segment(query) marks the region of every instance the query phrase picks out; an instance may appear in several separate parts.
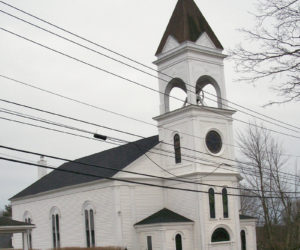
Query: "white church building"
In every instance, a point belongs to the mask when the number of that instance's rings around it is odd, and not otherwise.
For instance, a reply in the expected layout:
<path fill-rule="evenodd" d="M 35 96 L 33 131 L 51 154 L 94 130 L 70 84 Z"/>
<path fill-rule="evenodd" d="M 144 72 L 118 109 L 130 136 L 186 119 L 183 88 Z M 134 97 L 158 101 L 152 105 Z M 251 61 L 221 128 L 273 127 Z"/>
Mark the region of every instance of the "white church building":
<path fill-rule="evenodd" d="M 14 220 L 30 222 L 36 226 L 27 237 L 32 249 L 43 249 L 67 247 L 119 246 L 131 250 L 256 250 L 256 219 L 240 214 L 239 182 L 241 178 L 238 169 L 229 159 L 235 159 L 232 122 L 235 111 L 227 109 L 223 59 L 227 56 L 222 53 L 223 47 L 193 0 L 179 0 L 156 52 L 157 59 L 154 63 L 158 69 L 158 80 L 160 95 L 160 115 L 154 118 L 158 125 L 158 135 L 143 139 L 78 159 L 77 163 L 67 162 L 57 169 L 87 173 L 83 175 L 54 170 L 11 198 L 13 216 Z M 170 93 L 173 88 L 181 88 L 187 95 L 186 103 L 181 108 L 170 111 Z M 207 107 L 203 101 L 203 88 L 209 84 L 213 85 L 216 92 L 217 107 Z M 13 238 L 13 248 L 22 248 L 22 236 L 15 234 Z"/>

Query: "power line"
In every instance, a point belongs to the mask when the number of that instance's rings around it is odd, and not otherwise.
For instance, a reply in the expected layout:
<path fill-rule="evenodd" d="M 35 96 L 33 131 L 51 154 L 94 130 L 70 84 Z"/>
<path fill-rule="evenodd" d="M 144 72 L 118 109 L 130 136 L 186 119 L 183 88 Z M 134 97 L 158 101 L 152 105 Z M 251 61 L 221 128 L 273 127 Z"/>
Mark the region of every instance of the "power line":
<path fill-rule="evenodd" d="M 70 98 L 59 94 L 42 89 L 33 85 L 28 84 L 8 77 L 0 75 L 0 76 L 4 78 L 15 82 L 20 83 L 26 86 L 38 89 L 38 90 L 43 91 L 47 93 L 52 94 L 65 99 L 80 103 L 81 104 L 86 105 L 90 107 L 96 108 L 102 110 L 103 110 L 103 109 L 97 106 L 91 105 L 87 103 L 82 102 L 75 99 Z M 250 164 L 244 162 L 231 159 L 228 159 L 228 160 L 239 163 L 247 165 Z M 104 111 L 111 113 L 112 113 L 116 115 L 119 115 L 123 117 L 124 115 L 107 110 Z M 197 152 L 209 155 L 209 154 L 204 152 L 198 151 L 194 151 Z M 101 127 L 102 125 L 97 124 L 93 124 L 91 125 L 99 126 Z M 288 175 L 290 175 L 291 174 L 279 171 L 282 173 Z M 120 130 L 117 132 L 126 133 L 128 133 Z M 9 103 L 16 104 L 18 104 L 13 102 L 7 101 Z M 195 136 L 187 134 L 187 135 L 195 137 L 199 138 L 196 136 Z M 136 136 L 138 136 L 142 138 L 146 138 L 140 136 L 135 134 Z M 130 117 L 124 116 L 129 119 L 131 119 L 131 117 Z M 28 107 L 30 106 L 24 105 L 24 107 Z M 156 127 L 155 125 L 150 123 L 150 125 L 152 125 Z M 172 131 L 174 131 L 166 128 L 165 129 Z M 198 137 L 201 139 L 204 139 L 200 137 Z M 130 133 L 130 134 L 134 135 L 134 134 Z M 161 143 L 165 143 L 167 142 L 163 142 Z M 168 145 L 172 145 L 170 144 L 168 143 Z M 105 128 L 109 129 L 106 127 L 105 127 Z M 38 110 L 40 109 L 35 109 Z M 288 155 L 291 156 L 293 155 Z M 190 157 L 192 156 L 187 156 Z M 228 158 L 223 158 L 226 159 Z"/>
<path fill-rule="evenodd" d="M 55 168 L 38 164 L 23 161 L 11 159 L 10 158 L 0 157 L 0 160 L 2 160 L 28 165 L 35 166 L 43 168 L 50 169 L 57 171 L 65 172 L 75 174 L 87 176 L 91 177 L 107 179 L 108 180 L 124 182 L 134 184 L 149 186 L 176 190 L 193 192 L 200 193 L 207 193 L 209 192 L 199 190 L 187 189 L 160 185 L 142 182 L 135 181 L 111 177 L 107 177 L 99 175 L 85 173 L 71 170 L 67 170 L 58 168 Z M 227 194 L 230 195 L 234 196 L 238 196 L 240 195 L 234 194 Z M 267 198 L 280 198 L 278 197 L 264 197 Z M 257 196 L 249 196 L 252 197 L 259 197 Z M 222 194 L 216 192 L 215 194 Z"/>
<path fill-rule="evenodd" d="M 100 165 L 90 164 L 86 163 L 76 160 L 71 160 L 60 157 L 58 157 L 50 155 L 38 153 L 30 151 L 18 149 L 1 145 L 0 144 L 0 148 L 8 149 L 9 150 L 16 151 L 29 154 L 41 156 L 42 155 L 44 156 L 52 159 L 64 161 L 70 163 L 74 163 L 86 166 L 88 166 L 96 168 L 109 170 L 117 172 L 123 172 L 132 174 L 137 175 L 154 178 L 165 180 L 172 181 L 187 183 L 201 185 L 213 187 L 219 187 L 224 188 L 225 186 L 211 184 L 192 182 L 190 181 L 178 180 L 166 177 L 158 176 L 154 175 L 135 172 L 122 169 L 117 169 Z M 258 190 L 243 188 L 231 187 L 227 187 L 225 188 L 238 190 L 253 191 L 260 191 L 262 190 Z M 243 195 L 235 194 L 231 194 L 231 195 L 238 196 L 245 196 Z M 286 193 L 300 193 L 300 192 L 283 192 Z M 59 170 L 60 170 L 60 168 L 54 168 L 52 169 Z M 209 192 L 201 191 L 207 193 Z M 249 196 L 252 197 L 256 197 L 254 196 Z M 104 178 L 106 177 L 101 177 Z M 221 194 L 223 193 L 218 193 Z"/>
<path fill-rule="evenodd" d="M 0 117 L 0 119 L 25 125 L 31 126 L 33 127 L 40 128 L 52 131 L 70 135 L 76 136 L 87 139 L 92 139 L 97 141 L 99 141 L 94 138 L 89 137 L 76 134 L 67 132 L 61 130 L 53 129 L 51 128 L 38 125 L 20 121 L 17 120 Z M 162 170 L 177 178 L 183 179 L 187 179 L 189 178 L 180 177 L 173 174 L 162 167 L 153 161 L 149 156 L 145 154 L 146 157 Z M 27 116 L 22 116 L 20 117 L 31 119 L 42 122 L 47 123 L 53 125 L 60 126 L 62 126 L 58 124 L 54 124 L 53 122 L 48 122 L 45 120 L 37 120 L 36 118 L 32 118 Z M 148 151 L 154 154 L 156 154 L 169 157 L 174 158 L 173 156 L 163 154 L 151 151 Z M 76 128 L 72 128 L 67 126 L 68 125 L 62 125 L 64 128 L 73 129 L 77 131 L 82 131 Z M 102 142 L 113 144 L 119 146 L 120 144 L 113 143 L 105 141 Z M 202 162 L 197 164 L 206 165 L 212 167 L 214 166 L 206 164 Z M 238 172 L 226 168 L 222 168 L 224 169 L 235 172 L 235 174 Z M 189 161 L 193 163 L 197 163 L 196 162 L 186 159 L 184 160 Z M 116 139 L 115 141 L 120 142 L 120 141 L 124 142 L 124 140 L 120 140 Z M 5 112 L 3 113 L 7 113 L 12 114 L 14 113 Z M 92 134 L 92 132 L 88 132 L 86 133 Z M 169 151 L 163 150 L 167 152 Z M 187 156 L 185 157 L 189 157 L 191 156 Z M 16 114 L 14 114 L 14 115 L 18 115 Z"/>
<path fill-rule="evenodd" d="M 128 132 L 123 130 L 121 130 L 106 126 L 98 124 L 99 123 L 90 122 L 80 119 L 64 115 L 46 110 L 38 108 L 23 104 L 7 100 L 3 99 L 0 98 L 0 101 L 3 102 L 10 104 L 33 110 L 52 115 L 64 118 L 78 122 L 99 127 L 121 133 L 140 138 L 144 138 L 146 137 L 137 134 Z M 300 158 L 300 156 L 299 155 L 283 154 L 279 154 L 282 155 L 292 157 Z M 224 145 L 233 146 L 239 148 L 244 149 L 243 147 L 239 146 L 231 145 L 233 144 L 224 143 Z M 168 143 L 161 141 L 161 143 L 167 144 L 171 146 L 173 146 L 169 143 Z M 199 137 L 196 138 L 198 138 L 203 140 L 205 138 Z M 190 136 L 195 137 L 194 135 L 190 135 Z"/>
<path fill-rule="evenodd" d="M 62 127 L 90 134 L 94 135 L 94 132 L 89 131 L 81 129 L 67 125 L 58 123 L 48 120 L 42 119 L 38 117 L 34 117 L 18 112 L 5 109 L 2 108 L 2 112 L 11 114 L 16 115 L 23 118 L 31 119 L 36 121 L 43 122 L 48 124 Z M 81 120 L 67 116 L 61 115 L 56 113 L 45 111 L 46 113 L 66 118 L 88 124 L 90 124 L 101 127 L 101 125 L 93 123 L 91 123 Z M 109 137 L 107 137 L 111 140 L 113 140 L 117 142 L 128 143 L 130 143 L 128 141 L 117 138 Z M 198 159 L 199 158 L 188 155 L 182 154 L 185 157 Z M 131 134 L 129 135 L 134 135 L 140 138 L 145 138 L 145 137 L 135 134 Z M 127 134 L 127 132 L 126 131 L 118 130 L 118 132 Z M 174 175 L 173 174 L 163 168 L 159 166 L 162 169 L 172 175 Z M 171 144 L 161 141 L 159 142 L 162 143 L 172 146 Z M 28 106 L 20 104 L 20 106 L 30 108 L 30 106 Z M 104 128 L 109 129 L 115 131 L 113 128 L 106 127 Z M 34 109 L 33 107 L 34 110 L 38 110 L 42 112 L 45 110 L 38 109 Z M 160 150 L 170 153 L 174 153 L 166 150 Z M 235 169 L 234 167 L 228 164 L 224 164 L 226 165 Z M 145 153 L 146 158 L 147 157 L 151 161 L 153 160 L 148 157 Z M 292 175 L 287 173 L 279 171 L 281 173 Z M 6 101 L 9 103 L 14 104 L 14 102 Z M 217 162 L 211 161 L 209 161 L 218 164 Z M 202 162 L 198 164 L 202 164 L 206 164 Z M 198 151 L 202 154 L 204 152 Z M 219 168 L 221 166 L 220 165 L 217 167 Z M 154 161 L 153 163 L 157 165 Z M 201 160 L 203 161 L 203 159 L 200 159 Z M 229 170 L 228 168 L 225 169 Z M 194 161 L 191 162 L 194 163 Z M 210 160 L 205 160 L 208 161 Z"/>
<path fill-rule="evenodd" d="M 0 117 L 1 120 L 4 120 L 17 123 L 34 127 L 39 128 L 46 129 L 44 130 L 54 131 L 59 133 L 63 133 L 66 134 L 83 138 L 92 140 L 99 141 L 99 140 L 92 137 L 83 136 L 83 135 L 76 134 L 69 132 L 55 129 L 47 127 L 46 127 L 39 125 L 29 123 L 16 120 L 8 118 L 2 117 Z M 108 143 L 119 146 L 119 144 L 112 142 L 106 142 Z"/>
<path fill-rule="evenodd" d="M 0 1 L 1 3 L 29 16 L 49 25 L 67 33 L 82 40 L 101 48 L 110 52 L 125 59 L 135 63 L 144 67 L 151 70 L 166 76 L 172 79 L 173 77 L 163 72 L 161 72 L 156 69 L 151 67 L 131 58 L 113 50 L 106 47 L 100 44 L 87 39 L 82 36 L 68 30 L 43 19 L 21 9 L 7 3 L 3 1 Z M 295 126 L 266 115 L 262 114 L 258 112 L 226 99 L 221 97 L 219 97 L 219 98 L 235 105 L 244 109 L 272 120 L 289 126 L 298 129 L 300 129 L 300 127 Z M 217 96 L 206 91 L 202 91 L 204 92 L 216 97 L 218 97 Z M 149 75 L 149 73 L 143 71 L 139 69 L 136 69 L 145 73 Z M 137 68 L 130 65 L 126 64 L 126 65 L 130 67 Z M 121 61 L 116 59 L 112 58 L 114 60 Z M 126 63 L 122 62 L 120 62 L 124 64 Z M 150 74 L 151 76 L 155 76 L 151 74 Z M 28 21 L 23 20 L 26 22 Z M 257 118 L 260 119 L 262 118 Z"/>
<path fill-rule="evenodd" d="M 28 87 L 33 88 L 46 93 L 71 101 L 89 107 L 109 113 L 131 120 L 142 123 L 152 126 L 157 127 L 155 124 L 148 122 L 146 122 L 142 120 L 116 112 L 106 109 L 100 107 L 80 100 L 65 96 L 66 95 L 59 94 L 59 93 L 44 89 L 31 84 L 20 81 L 7 76 L 3 75 L 0 74 L 0 77 L 4 78 L 11 81 L 21 84 Z"/>
<path fill-rule="evenodd" d="M 117 129 L 110 127 L 98 124 L 99 123 L 90 122 L 80 119 L 64 115 L 46 110 L 38 108 L 23 104 L 7 100 L 3 99 L 0 98 L 0 101 L 3 102 L 25 108 L 37 111 L 55 116 L 71 120 L 82 123 L 99 127 L 121 133 L 133 136 L 140 138 L 145 138 L 145 137 L 140 135 Z"/>
<path fill-rule="evenodd" d="M 2 1 L 1 2 L 6 5 L 21 12 L 56 28 L 74 36 L 108 51 L 112 53 L 144 67 L 151 70 L 159 73 L 168 77 L 172 79 L 173 77 L 157 70 L 144 64 L 133 59 L 123 55 L 108 48 L 104 46 L 94 42 L 67 30 L 36 16 L 18 8 Z M 2 10 L 3 13 L 15 18 L 26 23 L 34 26 L 45 31 L 61 38 L 85 48 L 106 57 L 112 60 L 116 61 L 134 69 L 151 76 L 162 80 L 167 82 L 167 80 L 158 77 L 138 68 L 128 64 L 124 62 L 94 50 L 88 47 L 78 43 L 72 40 L 57 34 L 57 33 L 48 30 L 37 25 L 15 16 Z M 295 128 L 300 130 L 300 128 L 295 126 L 271 117 L 250 109 L 241 105 L 221 97 L 219 97 L 213 94 L 203 90 L 203 92 L 208 94 L 219 98 L 235 105 L 244 109 L 272 120 Z M 250 114 L 244 111 L 240 110 L 239 111 L 256 118 L 260 119 L 264 121 L 283 128 L 299 133 L 299 131 L 291 130 L 291 129 L 274 123 L 256 116 Z M 194 87 L 187 83 L 184 84 Z M 218 101 L 212 100 L 216 102 Z M 231 106 L 225 105 L 229 107 Z"/>
<path fill-rule="evenodd" d="M 2 1 L 1 0 L 1 2 L 2 2 Z"/>
<path fill-rule="evenodd" d="M 91 67 L 116 77 L 136 85 L 147 89 L 151 91 L 166 95 L 170 97 L 179 101 L 184 102 L 184 101 L 179 98 L 170 95 L 142 84 L 138 82 L 110 71 L 104 69 L 98 66 L 89 63 L 75 57 L 69 55 L 65 53 L 52 48 L 30 39 L 1 27 L 0 28 L 0 29 L 6 32 L 23 39 L 30 42 L 47 49 L 51 51 L 64 56 Z M 298 136 L 280 132 L 272 129 L 268 129 L 258 125 L 249 123 L 242 120 L 230 117 L 223 114 L 217 111 L 212 108 L 208 109 L 202 106 L 197 106 L 200 107 L 200 108 L 219 115 L 229 118 L 242 123 L 260 128 L 266 130 L 283 135 L 298 139 L 300 139 L 300 137 Z"/>
<path fill-rule="evenodd" d="M 31 119 L 37 121 L 42 122 L 53 125 L 76 130 L 76 131 L 85 132 L 80 129 L 66 125 L 59 124 L 48 120 L 42 119 L 40 120 L 36 118 L 26 115 L 18 114 L 18 112 L 14 112 L 0 111 L 6 113 L 22 117 L 23 118 Z M 69 133 L 65 133 L 65 131 L 54 129 L 48 127 L 40 126 L 33 124 L 12 119 L 8 119 L 6 118 L 0 117 L 0 119 L 18 123 L 35 127 L 45 129 L 56 132 L 64 133 L 70 135 L 76 135 L 78 134 Z M 181 178 L 185 179 L 186 178 L 176 176 L 160 166 L 152 160 L 149 156 L 145 154 L 146 157 L 161 169 L 166 172 L 178 178 Z M 174 153 L 166 150 L 158 150 L 161 151 L 169 153 L 172 153 L 172 156 L 151 151 L 148 151 L 154 154 L 156 154 L 168 157 L 174 158 L 173 154 Z M 108 137 L 112 140 L 116 142 L 120 142 L 125 143 L 123 142 L 130 143 L 127 141 L 121 140 L 116 138 Z M 212 167 L 213 167 L 213 165 L 204 163 L 202 162 L 198 162 L 198 164 L 205 165 Z M 185 157 L 197 159 L 199 158 L 195 157 L 188 155 L 182 155 Z M 88 139 L 92 139 L 90 137 L 82 136 L 80 134 L 80 137 Z M 231 170 L 227 168 L 222 168 L 224 169 L 235 172 L 236 175 L 236 170 Z M 189 160 L 185 158 L 185 160 L 192 163 L 196 163 L 196 162 Z M 86 132 L 86 133 L 93 134 L 93 132 L 87 131 Z M 234 168 L 233 166 L 226 164 L 229 167 Z M 104 141 L 102 142 L 106 142 L 108 141 Z M 120 144 L 116 144 L 114 145 L 118 145 Z M 140 148 L 137 149 L 141 150 Z M 218 164 L 221 165 L 223 164 Z"/>
<path fill-rule="evenodd" d="M 157 79 L 167 82 L 169 82 L 169 81 L 159 77 L 151 74 L 145 71 L 133 66 L 128 64 L 109 56 L 98 51 L 81 44 L 75 41 L 60 35 L 56 33 L 44 28 L 25 20 L 2 10 L 0 10 L 3 13 L 19 20 L 28 24 L 44 31 L 58 37 L 74 44 L 81 47 L 98 54 L 102 56 L 106 57 L 117 62 L 125 65 L 143 73 L 151 76 Z M 300 133 L 300 131 L 294 130 L 281 125 L 276 124 L 265 119 L 257 117 L 239 109 L 236 109 L 236 110 L 246 114 L 253 117 L 269 123 L 289 130 L 298 133 Z M 202 90 L 204 92 L 210 95 L 220 98 L 220 99 L 229 101 L 225 99 L 212 94 L 206 91 Z M 205 97 L 208 99 L 217 103 L 218 103 L 218 101 L 211 98 Z M 230 106 L 224 103 L 221 104 L 225 106 L 231 108 Z M 277 131 L 271 130 L 272 132 L 279 133 L 281 133 Z M 189 86 L 193 86 L 187 83 L 184 83 Z M 236 120 L 240 122 L 244 122 L 243 121 L 235 119 Z"/>
<path fill-rule="evenodd" d="M 77 131 L 93 134 L 93 132 L 88 131 L 69 126 L 64 124 L 60 124 L 47 120 L 43 119 L 39 120 L 38 118 L 33 117 L 33 118 L 27 115 L 23 115 L 23 114 L 19 115 L 18 112 L 12 111 L 15 113 L 9 113 L 11 114 L 23 117 L 24 118 L 31 119 L 53 125 L 57 126 L 61 126 L 65 128 L 72 129 L 76 130 Z M 0 119 L 8 120 L 9 121 L 16 122 L 27 125 L 40 128 L 51 130 L 57 132 L 64 133 L 66 132 L 60 130 L 48 128 L 48 127 L 33 125 L 35 124 L 26 123 L 19 121 L 18 121 L 11 119 L 6 119 L 2 117 L 2 118 L 0 116 Z M 171 173 L 159 165 L 155 162 L 145 153 L 143 153 L 145 156 L 157 166 L 164 171 L 176 177 L 177 178 L 190 180 L 190 179 L 182 177 L 177 176 Z M 111 137 L 107 137 L 116 142 L 120 142 L 124 143 L 124 142 L 128 143 L 130 142 L 120 139 Z M 170 155 L 165 155 L 163 154 L 150 151 L 152 153 L 170 157 Z M 217 163 L 218 165 L 217 169 L 218 168 L 223 168 L 220 166 L 224 164 L 222 163 Z M 131 142 L 135 145 L 136 145 L 138 149 L 142 152 L 142 150 L 133 142 Z M 83 136 L 79 136 L 81 137 L 91 139 L 90 137 Z M 226 164 L 225 165 L 229 167 L 234 168 L 233 166 Z M 197 164 L 206 165 L 208 165 L 202 162 Z M 65 133 L 67 134 L 71 135 L 75 135 L 76 134 L 70 133 Z M 286 179 L 293 180 L 295 179 L 290 179 L 286 177 L 285 178 Z M 229 170 L 230 169 L 222 167 L 224 168 L 223 169 Z M 235 168 L 233 172 L 237 173 Z M 171 152 L 169 151 L 163 150 L 165 151 L 169 153 Z M 191 161 L 192 163 L 196 163 L 197 162 Z M 242 170 L 246 173 L 248 171 Z M 286 182 L 290 184 L 295 184 L 293 183 L 292 183 Z M 114 145 L 118 145 L 120 144 L 116 144 Z M 190 157 L 192 156 L 188 156 L 186 157 Z M 184 159 L 188 161 L 190 160 Z M 215 170 L 213 172 L 217 170 L 215 168 Z M 212 167 L 211 165 L 208 166 Z M 197 159 L 196 156 L 195 159 Z M 209 175 L 205 176 L 206 177 Z"/>

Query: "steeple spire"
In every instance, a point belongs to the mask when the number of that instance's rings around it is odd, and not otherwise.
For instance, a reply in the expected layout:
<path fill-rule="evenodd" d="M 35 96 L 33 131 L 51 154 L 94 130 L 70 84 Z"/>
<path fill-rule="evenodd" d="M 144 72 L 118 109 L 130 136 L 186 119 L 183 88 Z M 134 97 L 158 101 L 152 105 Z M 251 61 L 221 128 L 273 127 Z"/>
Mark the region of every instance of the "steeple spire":
<path fill-rule="evenodd" d="M 169 36 L 173 36 L 179 43 L 186 41 L 190 41 L 195 42 L 205 31 L 209 37 L 214 44 L 216 48 L 223 49 L 223 47 L 211 28 L 197 6 L 193 0 L 178 0 L 177 4 L 174 10 L 162 39 L 156 52 L 156 55 L 160 54 L 162 51 Z"/>

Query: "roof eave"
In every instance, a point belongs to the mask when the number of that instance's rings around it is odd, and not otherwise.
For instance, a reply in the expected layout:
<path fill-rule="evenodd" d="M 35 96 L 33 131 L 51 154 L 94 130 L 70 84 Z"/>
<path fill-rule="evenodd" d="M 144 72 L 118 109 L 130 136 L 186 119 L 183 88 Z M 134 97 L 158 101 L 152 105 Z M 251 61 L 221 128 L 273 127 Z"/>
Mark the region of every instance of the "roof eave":
<path fill-rule="evenodd" d="M 186 225 L 192 225 L 195 223 L 192 221 L 190 222 L 165 222 L 159 223 L 143 224 L 135 224 L 134 227 L 138 229 L 139 228 L 145 228 L 158 227 L 162 227 L 171 226 L 176 224 L 177 225 L 185 226 Z"/>

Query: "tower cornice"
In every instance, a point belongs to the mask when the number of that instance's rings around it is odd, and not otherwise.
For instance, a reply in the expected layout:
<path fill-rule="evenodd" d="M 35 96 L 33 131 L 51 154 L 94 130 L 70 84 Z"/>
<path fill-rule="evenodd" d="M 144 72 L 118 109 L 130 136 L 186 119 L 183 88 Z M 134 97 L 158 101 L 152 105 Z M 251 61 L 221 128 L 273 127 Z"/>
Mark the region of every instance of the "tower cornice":
<path fill-rule="evenodd" d="M 172 59 L 174 57 L 178 56 L 187 52 L 194 52 L 219 58 L 223 59 L 227 57 L 227 55 L 222 53 L 222 50 L 220 49 L 211 48 L 195 44 L 195 43 L 187 41 L 186 41 L 177 47 L 159 55 L 158 54 L 158 59 L 153 62 L 156 65 L 163 63 L 164 61 Z"/>
<path fill-rule="evenodd" d="M 225 109 L 195 105 L 189 105 L 178 109 L 174 110 L 155 117 L 153 119 L 157 121 L 159 123 L 164 123 L 164 121 L 177 120 L 179 120 L 185 117 L 199 117 L 200 112 L 202 115 L 200 116 L 204 117 L 204 115 L 207 117 L 211 116 L 214 117 L 218 117 L 223 120 L 225 119 L 228 120 L 232 121 L 232 120 L 231 116 L 236 112 L 235 110 Z"/>

